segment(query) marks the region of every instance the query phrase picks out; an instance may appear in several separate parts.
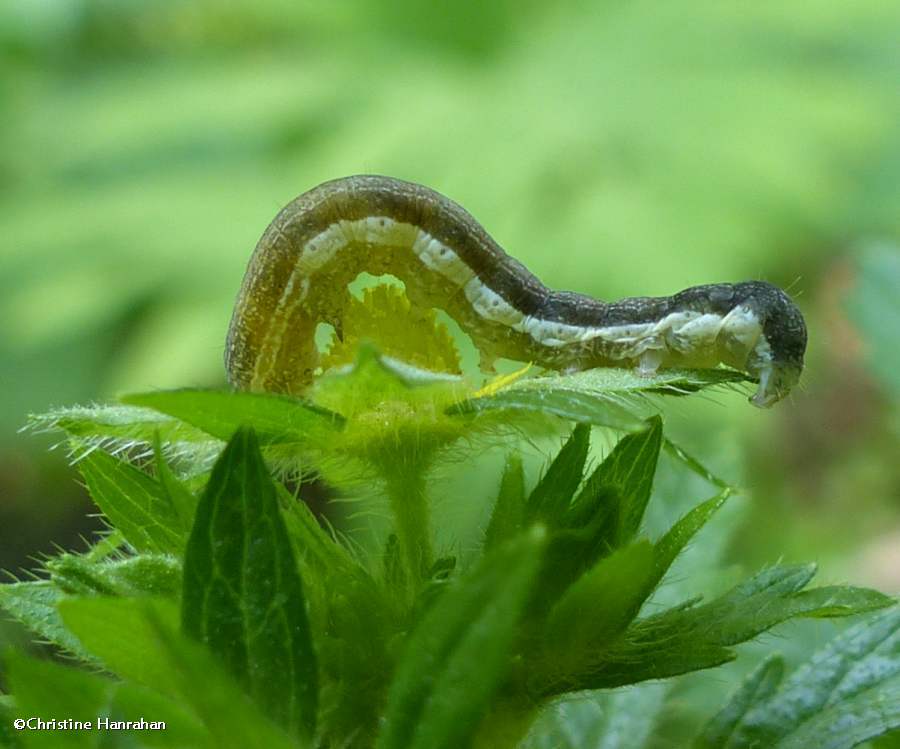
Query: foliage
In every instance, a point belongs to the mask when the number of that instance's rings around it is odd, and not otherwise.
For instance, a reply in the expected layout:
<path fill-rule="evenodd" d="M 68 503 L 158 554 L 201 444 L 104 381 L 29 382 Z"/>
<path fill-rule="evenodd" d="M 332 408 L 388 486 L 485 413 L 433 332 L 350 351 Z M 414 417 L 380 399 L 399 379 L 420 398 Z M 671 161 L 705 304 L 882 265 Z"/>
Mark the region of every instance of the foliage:
<path fill-rule="evenodd" d="M 788 678 L 783 680 L 783 662 L 776 656 L 767 659 L 750 675 L 717 715 L 705 727 L 695 742 L 696 749 L 733 748 L 768 746 L 777 748 L 819 746 L 829 749 L 857 744 L 886 732 L 900 723 L 900 612 L 893 609 L 847 631 L 820 650 Z"/>
<path fill-rule="evenodd" d="M 735 383 L 740 376 L 725 372 L 676 372 L 645 379 L 614 370 L 553 378 L 516 375 L 475 390 L 461 377 L 430 373 L 362 344 L 352 365 L 337 367 L 319 377 L 306 399 L 211 390 L 178 390 L 126 396 L 122 405 L 35 417 L 37 427 L 66 429 L 88 488 L 114 531 L 85 554 L 61 554 L 44 562 L 45 578 L 0 587 L 0 605 L 46 640 L 101 674 L 18 656 L 10 660 L 11 713 L 167 720 L 166 734 L 128 733 L 129 746 L 372 746 L 380 749 L 462 747 L 624 746 L 625 737 L 647 741 L 667 690 L 657 681 L 722 664 L 736 657 L 735 647 L 791 618 L 861 615 L 891 606 L 894 601 L 876 591 L 846 586 L 807 587 L 816 569 L 810 565 L 770 566 L 705 603 L 694 596 L 662 611 L 648 603 L 678 556 L 733 492 L 666 438 L 656 399 Z M 699 746 L 751 746 L 759 735 L 786 748 L 830 734 L 830 748 L 848 747 L 898 726 L 898 618 L 893 612 L 867 617 L 778 688 L 775 661 L 767 661 L 697 739 Z M 578 413 L 576 424 L 539 479 L 530 486 L 516 451 L 508 457 L 480 553 L 467 557 L 436 545 L 428 497 L 436 465 L 523 434 L 542 434 Z M 348 528 L 324 528 L 282 482 L 315 469 L 338 477 L 337 464 L 382 486 L 393 521 L 389 533 L 370 545 Z M 641 532 L 659 460 L 664 451 L 711 485 L 714 496 L 696 505 L 656 539 Z M 622 437 L 597 466 L 589 467 L 592 430 L 614 428 Z M 27 746 L 47 744 L 46 734 L 25 731 L 10 738 Z"/>

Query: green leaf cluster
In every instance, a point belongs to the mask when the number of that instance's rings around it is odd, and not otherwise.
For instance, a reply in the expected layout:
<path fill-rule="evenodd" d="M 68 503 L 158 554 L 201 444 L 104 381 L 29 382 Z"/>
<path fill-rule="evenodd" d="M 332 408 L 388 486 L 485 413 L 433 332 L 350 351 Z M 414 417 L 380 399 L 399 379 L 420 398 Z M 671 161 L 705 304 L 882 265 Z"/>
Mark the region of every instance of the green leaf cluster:
<path fill-rule="evenodd" d="M 644 395 L 712 386 L 732 375 L 675 372 L 634 383 L 628 373 L 589 373 L 573 377 L 521 379 L 472 392 L 463 380 L 421 370 L 362 345 L 355 363 L 322 375 L 307 400 L 260 394 L 185 389 L 126 397 L 126 405 L 49 418 L 69 432 L 85 483 L 112 530 L 85 554 L 64 553 L 45 561 L 41 579 L 0 586 L 0 607 L 89 669 L 15 656 L 8 663 L 12 697 L 2 707 L 10 715 L 88 715 L 120 720 L 165 720 L 167 731 L 103 734 L 114 745 L 428 748 L 577 746 L 566 735 L 612 747 L 651 733 L 632 729 L 644 711 L 659 712 L 666 693 L 657 681 L 723 664 L 736 656 L 735 647 L 793 617 L 845 617 L 885 609 L 894 601 L 875 591 L 845 586 L 808 588 L 814 566 L 784 564 L 766 568 L 707 602 L 695 597 L 660 612 L 651 601 L 673 563 L 734 491 L 665 438 L 662 419 Z M 770 660 L 699 735 L 697 746 L 797 746 L 834 728 L 836 749 L 896 727 L 897 615 L 868 618 L 780 686 Z M 428 499 L 433 467 L 447 456 L 547 424 L 528 420 L 543 404 L 556 425 L 583 406 L 576 424 L 536 481 L 528 480 L 520 454 L 510 450 L 477 554 L 465 556 L 436 544 Z M 347 529 L 325 526 L 285 484 L 287 464 L 336 480 L 353 470 L 366 471 L 383 489 L 392 520 L 390 532 L 370 549 Z M 644 521 L 661 453 L 709 480 L 712 493 L 656 538 L 645 534 Z M 593 426 L 618 427 L 620 438 L 602 460 L 591 464 Z M 51 745 L 46 734 L 23 732 L 8 740 L 26 746 Z M 576 693 L 610 689 L 608 697 L 577 708 Z M 71 734 L 78 745 L 96 745 L 97 735 Z"/>

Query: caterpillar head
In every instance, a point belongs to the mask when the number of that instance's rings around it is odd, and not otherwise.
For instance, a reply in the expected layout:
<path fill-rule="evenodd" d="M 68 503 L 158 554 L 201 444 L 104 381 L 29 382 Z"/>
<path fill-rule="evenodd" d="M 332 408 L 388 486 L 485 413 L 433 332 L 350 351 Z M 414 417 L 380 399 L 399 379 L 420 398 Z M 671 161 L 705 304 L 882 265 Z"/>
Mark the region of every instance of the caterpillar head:
<path fill-rule="evenodd" d="M 759 386 L 755 394 L 750 398 L 750 402 L 761 408 L 767 408 L 785 397 L 798 382 L 803 369 L 803 363 L 807 340 L 807 330 L 802 314 L 787 294 L 777 287 L 763 282 L 752 282 L 752 296 L 748 301 L 759 317 L 762 327 L 762 334 L 748 358 L 746 369 L 749 373 L 759 378 Z"/>

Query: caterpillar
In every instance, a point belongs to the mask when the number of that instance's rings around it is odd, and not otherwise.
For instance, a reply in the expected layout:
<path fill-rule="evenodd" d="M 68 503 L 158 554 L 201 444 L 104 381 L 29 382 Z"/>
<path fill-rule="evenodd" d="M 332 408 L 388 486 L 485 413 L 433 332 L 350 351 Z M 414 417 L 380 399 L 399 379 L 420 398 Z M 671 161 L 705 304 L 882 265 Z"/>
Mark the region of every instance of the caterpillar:
<path fill-rule="evenodd" d="M 479 350 L 482 369 L 489 371 L 498 358 L 532 362 L 548 369 L 570 372 L 605 366 L 632 367 L 647 376 L 661 367 L 710 368 L 722 363 L 745 372 L 760 383 L 750 402 L 764 408 L 785 397 L 801 376 L 807 336 L 803 315 L 783 290 L 762 280 L 694 286 L 668 297 L 636 297 L 608 303 L 578 293 L 551 290 L 500 247 L 468 212 L 451 200 L 424 186 L 384 176 L 362 175 L 328 181 L 297 197 L 279 212 L 260 239 L 251 258 L 233 312 L 226 343 L 225 362 L 229 383 L 236 388 L 299 394 L 311 383 L 319 359 L 314 336 L 318 323 L 330 323 L 340 336 L 343 313 L 350 299 L 348 285 L 362 272 L 394 275 L 404 283 L 411 304 L 443 310 L 458 322 Z"/>

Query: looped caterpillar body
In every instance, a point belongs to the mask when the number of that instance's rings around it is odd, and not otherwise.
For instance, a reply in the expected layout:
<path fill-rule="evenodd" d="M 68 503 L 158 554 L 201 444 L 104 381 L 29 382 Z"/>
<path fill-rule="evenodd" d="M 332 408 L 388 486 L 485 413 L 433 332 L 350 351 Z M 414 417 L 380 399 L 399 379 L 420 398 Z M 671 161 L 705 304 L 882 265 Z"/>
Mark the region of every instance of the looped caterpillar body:
<path fill-rule="evenodd" d="M 480 351 L 484 368 L 500 357 L 539 364 L 553 370 L 576 371 L 602 366 L 634 367 L 648 375 L 660 367 L 707 368 L 723 363 L 758 377 L 760 386 L 750 401 L 764 408 L 783 398 L 800 378 L 806 344 L 806 326 L 799 310 L 782 290 L 763 281 L 695 286 L 668 297 L 637 297 L 606 303 L 578 293 L 549 290 L 519 262 L 507 255 L 472 216 L 451 200 L 426 187 L 388 177 L 363 175 L 328 181 L 294 199 L 270 223 L 253 253 L 235 306 L 227 338 L 225 358 L 229 381 L 236 388 L 297 393 L 309 385 L 318 361 L 314 330 L 321 321 L 339 329 L 349 297 L 348 286 L 363 270 L 376 275 L 389 273 L 403 280 L 409 300 L 418 306 L 443 309 L 459 323 Z"/>

